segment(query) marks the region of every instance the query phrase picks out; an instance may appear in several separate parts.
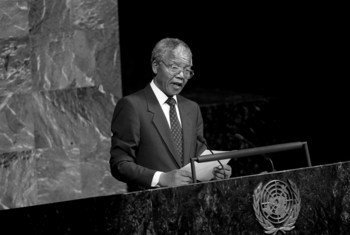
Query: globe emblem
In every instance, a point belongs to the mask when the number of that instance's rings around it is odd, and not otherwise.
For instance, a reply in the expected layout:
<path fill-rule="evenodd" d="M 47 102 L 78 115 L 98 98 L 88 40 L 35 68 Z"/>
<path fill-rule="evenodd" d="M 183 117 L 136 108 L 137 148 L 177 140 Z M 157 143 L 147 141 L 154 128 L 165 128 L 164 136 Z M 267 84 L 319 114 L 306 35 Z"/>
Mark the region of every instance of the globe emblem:
<path fill-rule="evenodd" d="M 254 199 L 253 207 L 258 221 L 265 229 L 265 233 L 275 234 L 279 231 L 289 231 L 294 228 L 294 224 L 298 216 L 300 209 L 300 198 L 299 191 L 296 186 L 292 181 L 288 180 L 288 183 L 278 180 L 272 180 L 263 187 L 261 182 L 259 185 L 254 191 L 253 199 Z"/>
<path fill-rule="evenodd" d="M 274 180 L 265 185 L 262 190 L 262 194 L 260 207 L 263 215 L 266 219 L 275 224 L 283 223 L 288 217 L 296 201 L 295 197 L 286 183 L 278 180 Z"/>

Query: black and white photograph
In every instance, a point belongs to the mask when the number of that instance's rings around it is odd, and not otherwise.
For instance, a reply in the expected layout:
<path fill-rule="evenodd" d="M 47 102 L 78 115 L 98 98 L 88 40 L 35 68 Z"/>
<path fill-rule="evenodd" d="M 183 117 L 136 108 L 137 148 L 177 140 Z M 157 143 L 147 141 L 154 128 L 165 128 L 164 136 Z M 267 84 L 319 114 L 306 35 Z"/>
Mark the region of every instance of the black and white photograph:
<path fill-rule="evenodd" d="M 0 0 L 0 225 L 0 233 L 9 234 L 314 234 L 350 234 L 350 180 L 348 88 L 348 24 L 346 8 L 342 3 L 185 1 L 71 0 Z"/>

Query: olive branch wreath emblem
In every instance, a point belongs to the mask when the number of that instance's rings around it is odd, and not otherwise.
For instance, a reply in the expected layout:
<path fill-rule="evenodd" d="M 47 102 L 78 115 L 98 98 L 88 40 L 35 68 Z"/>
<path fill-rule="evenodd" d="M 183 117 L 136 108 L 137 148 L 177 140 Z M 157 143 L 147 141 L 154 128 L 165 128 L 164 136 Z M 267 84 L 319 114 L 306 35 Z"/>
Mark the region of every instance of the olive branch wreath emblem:
<path fill-rule="evenodd" d="M 276 180 L 272 180 L 263 187 L 261 182 L 254 191 L 253 200 L 253 206 L 257 220 L 264 229 L 266 234 L 276 234 L 279 230 L 286 234 L 286 231 L 291 231 L 294 227 L 294 225 L 298 217 L 300 209 L 300 204 L 301 200 L 299 191 L 296 185 L 290 180 L 288 180 L 289 185 L 282 181 Z"/>

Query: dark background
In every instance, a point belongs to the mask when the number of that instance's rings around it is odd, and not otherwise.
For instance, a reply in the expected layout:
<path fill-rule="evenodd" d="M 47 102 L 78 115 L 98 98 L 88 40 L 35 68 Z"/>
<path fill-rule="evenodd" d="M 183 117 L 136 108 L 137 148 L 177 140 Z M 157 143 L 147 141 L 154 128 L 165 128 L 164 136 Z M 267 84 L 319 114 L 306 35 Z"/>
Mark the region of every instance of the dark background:
<path fill-rule="evenodd" d="M 348 120 L 347 85 L 345 78 L 349 76 L 345 69 L 347 53 L 345 51 L 346 33 L 349 27 L 345 20 L 344 6 L 325 5 L 287 4 L 279 5 L 233 4 L 211 1 L 204 3 L 197 1 L 119 1 L 120 42 L 123 85 L 123 96 L 145 87 L 152 77 L 150 62 L 151 51 L 157 41 L 165 37 L 176 37 L 185 41 L 190 47 L 193 53 L 195 76 L 187 85 L 182 93 L 188 93 L 199 88 L 210 91 L 217 90 L 256 94 L 268 97 L 277 97 L 283 105 L 277 112 L 290 123 L 290 130 L 300 131 L 300 141 L 308 141 L 311 149 L 311 157 L 321 163 L 348 160 Z"/>

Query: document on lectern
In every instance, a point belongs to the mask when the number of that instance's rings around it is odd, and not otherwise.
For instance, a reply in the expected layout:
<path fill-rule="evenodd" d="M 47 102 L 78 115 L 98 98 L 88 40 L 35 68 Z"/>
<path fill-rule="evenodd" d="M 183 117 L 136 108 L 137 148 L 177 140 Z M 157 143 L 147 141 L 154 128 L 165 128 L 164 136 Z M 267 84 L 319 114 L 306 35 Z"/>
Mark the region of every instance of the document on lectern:
<path fill-rule="evenodd" d="M 200 181 L 208 181 L 212 179 L 214 177 L 213 172 L 213 168 L 216 167 L 221 166 L 218 161 L 214 160 L 216 161 L 204 162 L 200 163 L 196 162 L 194 162 L 195 166 L 196 178 Z M 189 163 L 180 169 L 188 171 L 192 173 L 191 168 L 191 164 Z M 230 159 L 222 159 L 224 160 L 220 160 L 221 164 L 226 166 Z M 211 155 L 210 151 L 206 150 L 200 156 Z M 219 153 L 228 152 L 226 151 L 213 151 L 214 154 Z"/>

